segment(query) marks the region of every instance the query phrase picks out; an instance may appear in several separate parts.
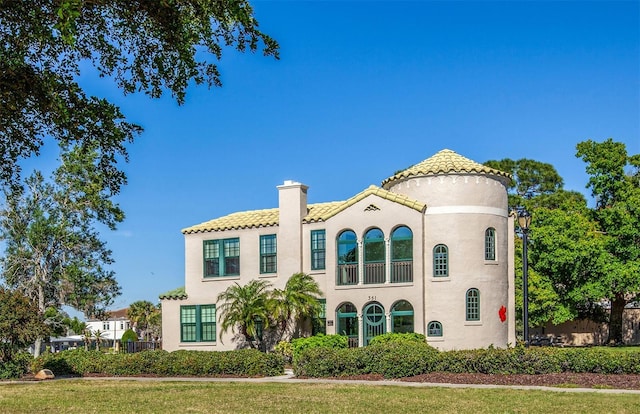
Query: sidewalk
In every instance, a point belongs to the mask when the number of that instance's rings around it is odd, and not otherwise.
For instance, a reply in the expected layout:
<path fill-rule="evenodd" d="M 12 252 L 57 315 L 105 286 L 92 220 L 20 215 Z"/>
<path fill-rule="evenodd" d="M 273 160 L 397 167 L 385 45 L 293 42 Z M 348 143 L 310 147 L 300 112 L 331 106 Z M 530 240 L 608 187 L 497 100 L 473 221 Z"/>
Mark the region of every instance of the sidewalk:
<path fill-rule="evenodd" d="M 218 382 L 289 383 L 313 383 L 336 384 L 366 385 L 377 386 L 394 386 L 424 388 L 434 387 L 449 388 L 505 389 L 530 390 L 546 391 L 564 393 L 592 393 L 615 394 L 635 394 L 640 395 L 640 390 L 589 388 L 568 388 L 537 386 L 507 385 L 479 384 L 428 383 L 393 380 L 368 381 L 364 380 L 318 379 L 299 379 L 294 376 L 292 370 L 286 368 L 283 376 L 254 378 L 220 378 L 198 377 L 87 377 L 61 378 L 57 380 L 124 380 L 148 382 L 158 381 L 165 382 Z"/>

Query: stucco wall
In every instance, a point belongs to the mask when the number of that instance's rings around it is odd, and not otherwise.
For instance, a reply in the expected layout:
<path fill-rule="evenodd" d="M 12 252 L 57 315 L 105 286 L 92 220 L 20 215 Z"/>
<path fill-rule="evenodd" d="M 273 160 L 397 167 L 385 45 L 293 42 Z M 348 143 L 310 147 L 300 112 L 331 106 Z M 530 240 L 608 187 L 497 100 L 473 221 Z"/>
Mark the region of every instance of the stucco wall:
<path fill-rule="evenodd" d="M 514 236 L 509 231 L 506 188 L 500 180 L 485 176 L 459 175 L 411 178 L 390 188 L 391 191 L 398 192 L 427 203 L 424 228 L 425 310 L 425 321 L 439 321 L 443 326 L 443 336 L 439 338 L 428 338 L 429 343 L 441 349 L 464 349 L 472 347 L 485 347 L 491 345 L 503 347 L 508 344 L 511 325 L 508 319 L 501 321 L 499 314 L 501 307 L 512 308 L 509 296 L 509 238 Z M 433 277 L 433 248 L 439 244 L 447 245 L 449 254 L 449 277 Z M 466 292 L 473 287 L 480 291 L 480 321 L 466 321 Z M 496 260 L 487 261 L 484 257 L 485 230 L 490 227 L 496 229 Z"/>
<path fill-rule="evenodd" d="M 427 204 L 426 211 L 419 211 L 396 202 L 371 194 L 323 222 L 301 224 L 300 234 L 287 220 L 286 237 L 279 234 L 280 228 L 276 226 L 237 230 L 185 234 L 185 288 L 188 298 L 183 300 L 163 300 L 163 347 L 168 350 L 185 349 L 229 350 L 238 346 L 230 332 L 215 343 L 180 343 L 180 305 L 214 304 L 219 293 L 235 283 L 243 285 L 256 278 L 266 279 L 277 288 L 282 288 L 293 269 L 300 269 L 316 278 L 326 298 L 327 334 L 336 333 L 337 324 L 336 311 L 341 304 L 349 301 L 357 308 L 360 324 L 360 342 L 362 346 L 362 311 L 369 303 L 377 302 L 384 308 L 388 332 L 391 309 L 398 300 L 407 300 L 414 308 L 414 331 L 425 334 L 428 321 L 440 321 L 443 326 L 443 337 L 428 339 L 431 344 L 442 349 L 459 349 L 507 345 L 512 337 L 512 317 L 504 322 L 499 319 L 499 310 L 504 305 L 510 313 L 513 306 L 512 266 L 508 262 L 514 258 L 508 251 L 513 228 L 508 217 L 506 188 L 500 180 L 484 176 L 455 175 L 413 178 L 391 187 L 391 191 L 405 195 Z M 363 269 L 362 244 L 365 233 L 372 228 L 379 228 L 384 234 L 387 252 L 386 270 L 389 274 L 389 238 L 397 226 L 408 226 L 413 234 L 413 281 L 409 283 L 362 284 L 345 286 L 336 285 L 337 251 L 336 237 L 344 230 L 354 230 L 359 244 L 361 278 Z M 203 240 L 235 238 L 240 239 L 240 276 L 203 278 Z M 259 236 L 278 234 L 278 273 L 264 275 L 259 272 Z M 324 229 L 326 233 L 326 270 L 311 270 L 310 231 Z M 449 247 L 449 277 L 433 278 L 433 247 L 441 242 Z M 480 321 L 465 321 L 465 294 L 470 287 L 480 290 Z M 484 261 L 484 233 L 489 226 L 496 229 L 496 261 Z M 298 200 L 306 200 L 306 186 L 299 185 L 297 190 L 291 186 L 283 186 L 289 191 L 305 191 L 300 199 L 288 192 L 280 201 L 293 211 L 297 209 Z M 302 255 L 302 264 L 296 265 Z"/>

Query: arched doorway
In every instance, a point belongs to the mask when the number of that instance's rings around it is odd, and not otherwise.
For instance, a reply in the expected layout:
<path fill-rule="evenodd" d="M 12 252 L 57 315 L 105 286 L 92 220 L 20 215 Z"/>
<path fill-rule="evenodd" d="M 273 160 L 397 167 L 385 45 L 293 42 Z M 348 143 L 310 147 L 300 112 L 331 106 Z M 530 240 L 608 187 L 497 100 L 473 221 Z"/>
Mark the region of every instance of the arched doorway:
<path fill-rule="evenodd" d="M 386 329 L 386 318 L 383 306 L 376 302 L 366 305 L 363 311 L 363 323 L 364 345 L 367 346 L 372 337 L 385 333 Z"/>
<path fill-rule="evenodd" d="M 397 333 L 409 333 L 414 332 L 414 311 L 412 306 L 407 300 L 400 300 L 393 305 L 391 312 L 391 318 L 392 332 Z"/>
<path fill-rule="evenodd" d="M 352 303 L 348 302 L 341 305 L 337 310 L 337 329 L 336 333 L 340 335 L 344 335 L 348 337 L 349 347 L 358 347 L 358 320 L 356 307 Z"/>

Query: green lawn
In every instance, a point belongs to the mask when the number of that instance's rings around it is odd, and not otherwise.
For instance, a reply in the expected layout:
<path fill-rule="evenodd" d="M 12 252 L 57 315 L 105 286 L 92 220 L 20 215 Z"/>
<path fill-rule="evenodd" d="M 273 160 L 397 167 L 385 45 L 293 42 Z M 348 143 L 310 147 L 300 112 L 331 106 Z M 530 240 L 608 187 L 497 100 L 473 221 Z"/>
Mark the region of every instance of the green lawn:
<path fill-rule="evenodd" d="M 415 413 L 419 412 L 495 413 L 640 413 L 640 395 L 634 394 L 569 393 L 548 391 L 531 391 L 507 389 L 463 389 L 365 385 L 329 383 L 306 383 L 300 384 L 228 382 L 186 382 L 86 380 L 56 380 L 41 382 L 0 385 L 0 413 L 35 413 L 39 412 L 58 413 L 74 412 L 83 413 L 330 413 Z"/>

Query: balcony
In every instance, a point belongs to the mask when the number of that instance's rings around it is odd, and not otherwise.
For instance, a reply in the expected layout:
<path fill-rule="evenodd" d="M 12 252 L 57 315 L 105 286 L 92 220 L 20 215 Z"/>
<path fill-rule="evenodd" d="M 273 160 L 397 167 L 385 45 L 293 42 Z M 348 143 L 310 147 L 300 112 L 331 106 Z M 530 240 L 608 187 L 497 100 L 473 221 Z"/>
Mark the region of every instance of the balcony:
<path fill-rule="evenodd" d="M 343 265 L 338 265 L 336 277 L 336 285 L 354 285 L 358 284 L 358 264 L 341 264 Z"/>
<path fill-rule="evenodd" d="M 391 263 L 391 283 L 409 283 L 413 282 L 413 261 L 397 261 Z"/>
<path fill-rule="evenodd" d="M 385 283 L 385 262 L 381 262 L 377 263 L 364 263 L 364 284 L 381 284 Z"/>

